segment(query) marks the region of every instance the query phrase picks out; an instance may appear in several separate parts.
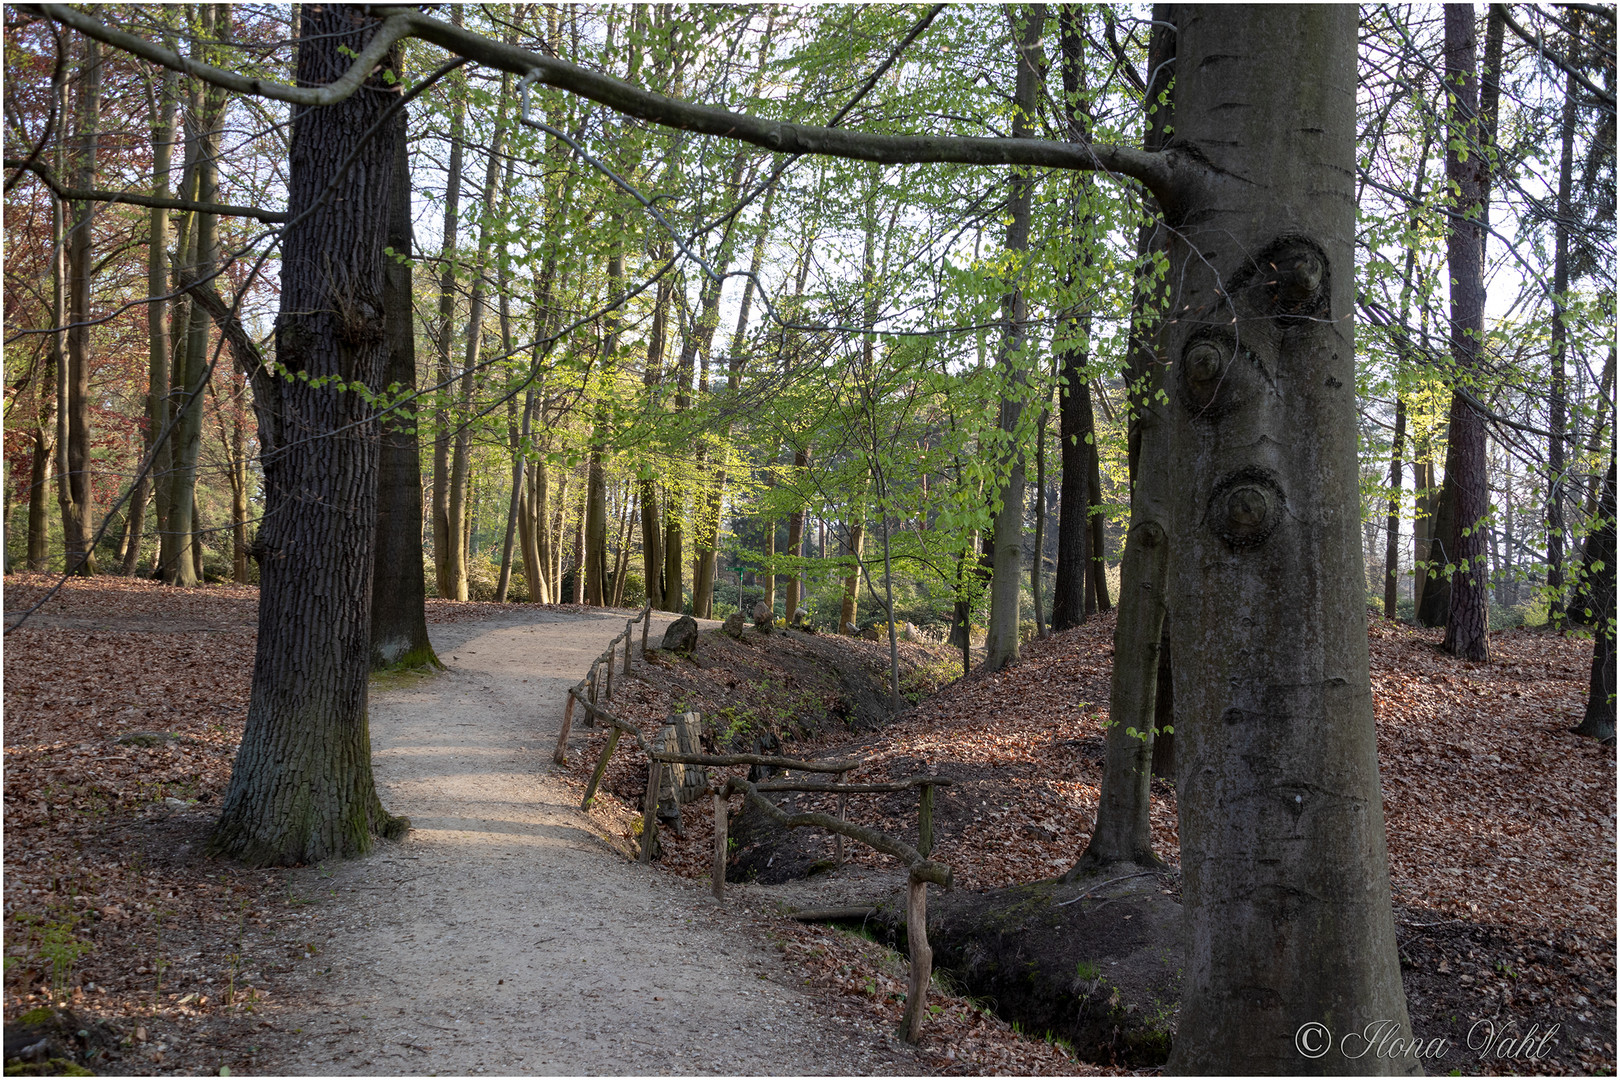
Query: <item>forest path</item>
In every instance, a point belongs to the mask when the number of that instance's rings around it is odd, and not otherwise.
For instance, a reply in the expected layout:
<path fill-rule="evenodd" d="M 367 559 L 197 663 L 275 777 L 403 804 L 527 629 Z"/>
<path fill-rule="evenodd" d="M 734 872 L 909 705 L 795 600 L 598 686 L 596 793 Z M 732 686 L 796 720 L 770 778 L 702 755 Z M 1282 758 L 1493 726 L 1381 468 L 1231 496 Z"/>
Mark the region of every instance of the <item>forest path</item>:
<path fill-rule="evenodd" d="M 719 908 L 702 888 L 626 860 L 597 836 L 550 765 L 566 690 L 624 625 L 624 614 L 529 611 L 521 615 L 429 627 L 433 644 L 450 670 L 431 676 L 388 679 L 371 690 L 371 730 L 377 783 L 388 810 L 410 816 L 414 828 L 402 843 L 381 843 L 369 858 L 311 869 L 300 884 L 315 899 L 304 916 L 319 953 L 299 963 L 306 992 L 282 996 L 296 1004 L 276 1018 L 286 1033 L 259 1069 L 298 1074 L 863 1074 L 917 1070 L 917 1063 L 825 1018 L 826 1012 L 788 983 L 759 926 L 742 911 Z M 656 642 L 672 617 L 655 618 L 650 640 Z"/>

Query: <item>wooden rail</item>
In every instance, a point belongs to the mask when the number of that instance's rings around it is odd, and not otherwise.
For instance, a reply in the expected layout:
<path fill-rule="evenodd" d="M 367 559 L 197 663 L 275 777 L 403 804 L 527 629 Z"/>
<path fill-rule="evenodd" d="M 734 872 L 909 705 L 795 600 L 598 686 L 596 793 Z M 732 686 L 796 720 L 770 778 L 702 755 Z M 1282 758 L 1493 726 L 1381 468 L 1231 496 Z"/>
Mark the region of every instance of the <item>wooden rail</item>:
<path fill-rule="evenodd" d="M 842 862 L 842 840 L 847 836 L 898 859 L 908 868 L 907 933 L 911 971 L 900 1034 L 907 1042 L 917 1042 L 926 1012 L 926 997 L 932 966 L 932 952 L 926 935 L 926 887 L 930 882 L 950 889 L 953 875 L 948 865 L 927 858 L 933 848 L 933 789 L 951 784 L 948 778 L 927 775 L 899 781 L 847 784 L 846 777 L 862 763 L 854 761 L 811 762 L 770 755 L 740 754 L 686 754 L 653 748 L 637 727 L 589 700 L 579 699 L 593 721 L 599 719 L 612 728 L 582 799 L 582 811 L 592 802 L 621 736 L 628 733 L 648 758 L 647 790 L 644 797 L 639 863 L 651 863 L 658 829 L 656 812 L 665 769 L 674 764 L 726 766 L 755 765 L 837 776 L 833 783 L 781 779 L 756 782 L 734 777 L 711 786 L 715 832 L 712 885 L 715 898 L 723 902 L 728 841 L 727 800 L 739 793 L 782 828 L 815 827 L 834 834 L 836 858 Z M 919 847 L 846 820 L 847 795 L 900 791 L 919 788 Z M 787 790 L 838 795 L 837 817 L 815 812 L 787 814 L 763 795 Z M 571 689 L 570 706 L 579 696 Z"/>
<path fill-rule="evenodd" d="M 631 668 L 631 644 L 632 630 L 639 621 L 642 625 L 642 655 L 646 652 L 647 628 L 650 624 L 652 607 L 650 601 L 638 615 L 626 621 L 625 629 L 611 640 L 603 654 L 595 659 L 585 677 L 567 690 L 563 721 L 553 758 L 555 765 L 565 765 L 567 761 L 567 741 L 570 735 L 576 703 L 586 703 L 586 726 L 594 726 L 595 718 L 606 714 L 598 705 L 598 673 L 605 668 L 602 689 L 606 701 L 611 702 L 613 698 L 613 667 L 618 643 L 624 641 L 623 674 L 629 676 Z"/>

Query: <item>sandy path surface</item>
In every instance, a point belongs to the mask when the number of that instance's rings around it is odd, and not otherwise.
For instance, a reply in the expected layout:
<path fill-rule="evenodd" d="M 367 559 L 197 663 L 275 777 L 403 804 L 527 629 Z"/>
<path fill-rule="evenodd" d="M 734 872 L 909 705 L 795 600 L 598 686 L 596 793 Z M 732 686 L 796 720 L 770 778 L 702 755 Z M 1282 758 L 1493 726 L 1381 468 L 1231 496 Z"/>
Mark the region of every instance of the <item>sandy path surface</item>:
<path fill-rule="evenodd" d="M 310 870 L 302 886 L 322 900 L 299 915 L 318 950 L 302 961 L 304 991 L 291 999 L 313 1001 L 317 1008 L 282 1012 L 262 1070 L 301 1074 L 659 1074 L 861 1074 L 916 1071 L 918 1065 L 892 1041 L 836 1023 L 793 986 L 742 897 L 719 909 L 704 889 L 626 860 L 596 835 L 550 767 L 565 692 L 624 624 L 624 616 L 530 612 L 522 616 L 432 627 L 430 636 L 450 671 L 373 690 L 371 718 L 376 774 L 385 805 L 412 818 L 413 830 L 402 844 L 384 843 L 367 859 Z M 651 630 L 656 642 L 671 617 L 665 616 Z"/>

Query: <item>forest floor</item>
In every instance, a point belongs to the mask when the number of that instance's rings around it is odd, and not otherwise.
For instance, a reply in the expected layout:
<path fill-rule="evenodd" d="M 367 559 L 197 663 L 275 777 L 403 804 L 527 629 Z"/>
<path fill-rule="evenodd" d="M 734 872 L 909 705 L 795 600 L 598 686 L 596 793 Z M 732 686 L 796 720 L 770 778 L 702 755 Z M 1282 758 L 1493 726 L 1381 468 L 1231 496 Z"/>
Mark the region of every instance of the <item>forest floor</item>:
<path fill-rule="evenodd" d="M 624 743 L 589 819 L 573 809 L 601 735 L 579 731 L 567 776 L 548 765 L 564 691 L 623 623 L 622 613 L 430 602 L 430 626 L 449 672 L 380 680 L 372 692 L 377 779 L 390 810 L 413 817 L 412 835 L 364 860 L 288 870 L 248 870 L 199 856 L 240 735 L 251 669 L 256 591 L 234 587 L 178 592 L 140 581 L 75 581 L 5 642 L 6 1021 L 59 996 L 91 1034 L 97 1071 L 146 1074 L 485 1072 L 970 1073 L 1095 1072 L 1047 1042 L 1022 1037 L 976 1002 L 942 994 L 919 1049 L 894 1041 L 904 960 L 871 940 L 780 919 L 770 886 L 738 885 L 719 908 L 695 880 L 707 872 L 712 825 L 693 813 L 656 870 L 627 865 L 617 852 L 646 770 Z M 1494 635 L 1492 665 L 1459 664 L 1437 653 L 1434 634 L 1373 620 L 1370 637 L 1397 922 L 1414 1032 L 1454 1043 L 1431 1071 L 1613 1073 L 1615 1062 L 1615 752 L 1569 735 L 1584 694 L 1590 644 L 1522 630 Z M 938 807 L 938 856 L 956 868 L 958 885 L 979 889 L 1058 874 L 1079 854 L 1095 808 L 1112 623 L 1106 618 L 1032 646 L 1018 669 L 957 682 L 878 734 L 832 724 L 783 749 L 794 756 L 861 753 L 865 780 L 935 769 L 959 778 Z M 653 733 L 671 705 L 722 709 L 732 662 L 709 665 L 709 691 L 657 655 L 615 697 Z M 1467 1044 L 1531 1026 L 1560 1026 L 1544 1059 L 1489 1056 Z M 889 882 L 878 860 L 850 845 L 847 867 L 818 879 L 821 890 L 879 890 Z M 851 818 L 914 834 L 915 798 L 851 800 Z M 1173 790 L 1155 783 L 1154 836 L 1162 854 L 1176 854 Z M 49 579 L 17 575 L 6 581 L 7 615 L 32 604 Z"/>

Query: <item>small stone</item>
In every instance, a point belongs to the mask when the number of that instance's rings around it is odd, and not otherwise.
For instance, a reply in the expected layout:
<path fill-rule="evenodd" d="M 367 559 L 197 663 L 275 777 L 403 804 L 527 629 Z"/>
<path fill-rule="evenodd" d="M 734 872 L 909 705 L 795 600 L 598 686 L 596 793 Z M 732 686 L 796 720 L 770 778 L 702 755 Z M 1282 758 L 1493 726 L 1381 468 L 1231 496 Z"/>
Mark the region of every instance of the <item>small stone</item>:
<path fill-rule="evenodd" d="M 752 616 L 755 627 L 762 632 L 769 633 L 774 627 L 774 610 L 762 600 L 753 607 Z"/>
<path fill-rule="evenodd" d="M 736 640 L 741 640 L 745 626 L 745 620 L 741 612 L 735 612 L 726 619 L 722 627 L 722 631 Z"/>

